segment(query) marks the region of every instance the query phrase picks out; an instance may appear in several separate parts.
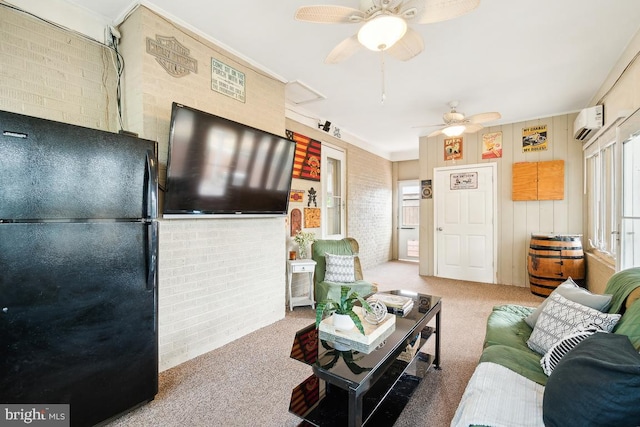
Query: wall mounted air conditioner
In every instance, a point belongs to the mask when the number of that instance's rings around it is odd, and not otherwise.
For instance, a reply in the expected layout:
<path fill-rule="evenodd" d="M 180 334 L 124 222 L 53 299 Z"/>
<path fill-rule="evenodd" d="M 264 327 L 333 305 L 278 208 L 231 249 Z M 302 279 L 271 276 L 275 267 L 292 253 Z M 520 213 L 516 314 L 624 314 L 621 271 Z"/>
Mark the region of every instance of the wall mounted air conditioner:
<path fill-rule="evenodd" d="M 586 108 L 580 111 L 574 123 L 574 138 L 581 141 L 585 140 L 595 131 L 603 127 L 604 121 L 603 105 L 597 105 L 592 107 Z"/>

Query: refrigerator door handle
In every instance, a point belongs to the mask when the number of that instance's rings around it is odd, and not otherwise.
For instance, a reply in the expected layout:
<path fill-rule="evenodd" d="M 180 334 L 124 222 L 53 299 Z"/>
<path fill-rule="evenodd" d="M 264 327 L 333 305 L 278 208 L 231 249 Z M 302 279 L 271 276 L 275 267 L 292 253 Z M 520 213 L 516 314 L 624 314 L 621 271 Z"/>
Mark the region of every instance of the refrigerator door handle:
<path fill-rule="evenodd" d="M 157 162 L 154 153 L 148 149 L 146 157 L 146 167 L 145 181 L 146 191 L 146 218 L 155 219 L 158 217 L 158 183 Z"/>
<path fill-rule="evenodd" d="M 146 290 L 153 290 L 156 285 L 157 270 L 158 262 L 158 221 L 153 221 L 148 224 L 147 243 L 147 281 Z"/>

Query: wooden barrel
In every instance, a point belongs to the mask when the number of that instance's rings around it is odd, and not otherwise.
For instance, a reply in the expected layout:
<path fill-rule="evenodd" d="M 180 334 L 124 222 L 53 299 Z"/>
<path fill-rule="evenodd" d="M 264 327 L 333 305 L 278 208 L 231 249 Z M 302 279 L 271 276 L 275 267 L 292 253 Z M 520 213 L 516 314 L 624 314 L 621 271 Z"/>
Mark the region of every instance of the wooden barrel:
<path fill-rule="evenodd" d="M 546 297 L 559 285 L 570 277 L 580 286 L 585 286 L 585 271 L 584 254 L 581 241 L 581 235 L 556 235 L 552 234 L 542 235 L 532 234 L 528 258 L 528 269 L 530 284 L 530 289 L 533 294 Z"/>

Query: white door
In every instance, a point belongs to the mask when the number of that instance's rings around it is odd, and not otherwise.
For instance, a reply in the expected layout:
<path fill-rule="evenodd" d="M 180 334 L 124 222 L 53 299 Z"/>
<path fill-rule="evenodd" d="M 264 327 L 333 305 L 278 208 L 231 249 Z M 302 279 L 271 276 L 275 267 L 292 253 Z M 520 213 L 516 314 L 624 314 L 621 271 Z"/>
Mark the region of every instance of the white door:
<path fill-rule="evenodd" d="M 419 261 L 419 220 L 420 188 L 419 181 L 415 180 L 398 182 L 398 231 L 397 235 L 398 243 L 398 260 Z"/>
<path fill-rule="evenodd" d="M 321 207 L 322 205 L 321 215 L 322 237 L 325 239 L 340 239 L 346 237 L 345 225 L 346 191 L 346 157 L 344 151 L 339 150 L 322 143 L 321 156 L 321 176 L 322 188 Z"/>
<path fill-rule="evenodd" d="M 496 170 L 495 162 L 479 165 L 468 165 L 456 167 L 436 168 L 434 179 L 434 237 L 434 264 L 436 268 L 435 275 L 440 277 L 489 283 L 495 283 L 496 253 L 495 244 L 496 194 L 497 186 L 495 178 Z"/>

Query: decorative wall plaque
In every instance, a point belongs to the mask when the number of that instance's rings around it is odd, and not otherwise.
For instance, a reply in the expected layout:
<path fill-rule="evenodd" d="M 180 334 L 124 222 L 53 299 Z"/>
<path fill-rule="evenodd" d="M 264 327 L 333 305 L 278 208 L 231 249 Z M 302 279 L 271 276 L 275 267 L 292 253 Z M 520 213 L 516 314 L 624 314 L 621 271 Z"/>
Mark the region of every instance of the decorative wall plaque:
<path fill-rule="evenodd" d="M 467 173 L 454 173 L 450 174 L 450 190 L 474 189 L 478 188 L 478 172 L 469 172 Z"/>
<path fill-rule="evenodd" d="M 482 137 L 483 148 L 482 155 L 482 159 L 502 158 L 502 132 L 500 131 L 498 132 L 494 132 L 483 134 Z"/>
<path fill-rule="evenodd" d="M 296 142 L 296 147 L 294 165 L 292 173 L 292 178 L 297 178 L 315 181 L 320 181 L 321 143 L 303 135 L 287 130 L 286 134 L 288 138 Z"/>
<path fill-rule="evenodd" d="M 305 228 L 319 228 L 321 224 L 320 217 L 320 208 L 304 208 L 304 216 Z"/>
<path fill-rule="evenodd" d="M 523 152 L 529 152 L 544 151 L 548 149 L 547 129 L 547 125 L 540 125 L 522 129 L 522 142 Z"/>
<path fill-rule="evenodd" d="M 245 74 L 214 58 L 211 58 L 211 89 L 217 92 L 242 102 L 246 102 L 245 83 Z"/>
<path fill-rule="evenodd" d="M 197 61 L 189 56 L 190 50 L 179 43 L 175 37 L 168 37 L 156 35 L 156 40 L 146 37 L 146 52 L 151 55 L 156 57 L 156 61 L 171 75 L 175 77 L 182 77 L 192 72 L 197 74 Z"/>
<path fill-rule="evenodd" d="M 444 160 L 449 160 L 462 159 L 463 143 L 463 137 L 454 137 L 452 138 L 445 138 L 444 143 Z"/>

